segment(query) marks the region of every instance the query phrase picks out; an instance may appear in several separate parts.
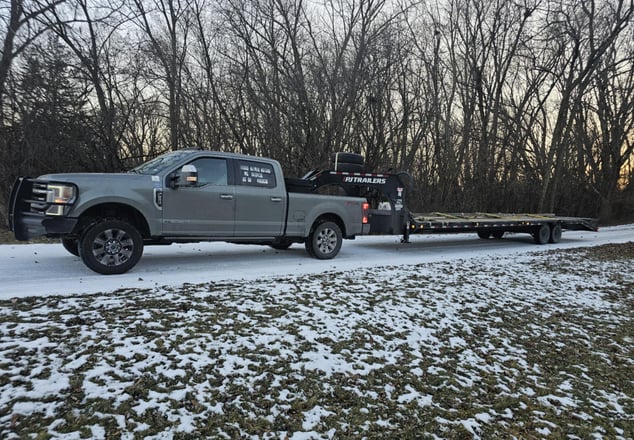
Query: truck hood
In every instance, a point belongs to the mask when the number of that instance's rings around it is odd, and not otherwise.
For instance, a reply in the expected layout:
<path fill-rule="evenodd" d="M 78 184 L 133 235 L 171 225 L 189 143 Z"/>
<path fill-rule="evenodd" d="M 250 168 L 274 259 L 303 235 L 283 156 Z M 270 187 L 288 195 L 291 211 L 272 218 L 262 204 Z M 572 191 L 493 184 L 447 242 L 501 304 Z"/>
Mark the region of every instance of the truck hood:
<path fill-rule="evenodd" d="M 143 182 L 151 182 L 156 181 L 156 177 L 149 175 L 130 173 L 57 173 L 53 174 L 47 174 L 39 176 L 37 180 L 43 180 L 59 182 L 66 182 L 80 184 L 80 183 L 89 182 L 93 184 L 97 182 L 105 182 L 103 183 L 114 181 L 119 182 L 129 182 L 131 185 L 134 182 L 142 183 Z"/>

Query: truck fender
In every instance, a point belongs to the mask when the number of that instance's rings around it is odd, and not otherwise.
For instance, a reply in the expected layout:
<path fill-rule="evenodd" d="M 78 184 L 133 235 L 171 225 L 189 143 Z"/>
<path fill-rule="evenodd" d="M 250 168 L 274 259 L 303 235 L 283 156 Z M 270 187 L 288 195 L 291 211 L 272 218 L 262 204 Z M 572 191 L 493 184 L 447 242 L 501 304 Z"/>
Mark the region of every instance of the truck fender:
<path fill-rule="evenodd" d="M 128 198 L 121 198 L 109 196 L 99 198 L 91 199 L 84 204 L 79 205 L 74 208 L 71 214 L 76 217 L 81 218 L 100 217 L 118 217 L 110 212 L 119 212 L 124 213 L 126 218 L 132 216 L 131 220 L 135 220 L 142 223 L 135 226 L 145 235 L 151 236 L 160 234 L 161 230 L 160 219 L 155 216 L 155 220 L 151 220 L 152 216 L 148 215 L 140 204 Z"/>
<path fill-rule="evenodd" d="M 319 204 L 313 209 L 308 212 L 306 216 L 305 228 L 304 233 L 304 237 L 308 237 L 312 229 L 317 222 L 326 218 L 336 222 L 340 227 L 344 237 L 346 238 L 360 233 L 360 231 L 351 230 L 350 226 L 353 224 L 353 220 L 340 203 L 333 203 L 328 202 Z M 361 207 L 359 207 L 359 211 L 361 212 Z"/>

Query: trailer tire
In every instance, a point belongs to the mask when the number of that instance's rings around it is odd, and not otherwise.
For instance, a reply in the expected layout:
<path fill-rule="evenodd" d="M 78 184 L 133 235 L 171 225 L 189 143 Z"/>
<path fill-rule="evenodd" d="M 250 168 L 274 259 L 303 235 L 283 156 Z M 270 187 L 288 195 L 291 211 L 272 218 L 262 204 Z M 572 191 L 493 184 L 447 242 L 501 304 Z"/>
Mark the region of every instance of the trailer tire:
<path fill-rule="evenodd" d="M 335 171 L 345 172 L 356 173 L 360 173 L 364 171 L 364 167 L 363 165 L 347 163 L 338 163 L 334 168 Z"/>
<path fill-rule="evenodd" d="M 550 229 L 549 243 L 558 243 L 561 241 L 562 233 L 562 228 L 561 224 L 557 223 L 559 224 L 554 224 Z"/>
<path fill-rule="evenodd" d="M 82 236 L 79 243 L 79 250 L 80 256 L 85 265 L 97 273 L 108 275 L 125 273 L 137 264 L 143 253 L 143 238 L 136 228 L 128 222 L 110 219 L 96 223 L 87 229 Z"/>
<path fill-rule="evenodd" d="M 341 248 L 343 240 L 343 236 L 340 228 L 336 223 L 326 220 L 315 224 L 305 242 L 305 247 L 309 255 L 314 258 L 324 260 L 334 258 L 339 252 Z"/>
<path fill-rule="evenodd" d="M 491 234 L 494 239 L 502 239 L 505 233 L 505 231 L 493 231 Z"/>
<path fill-rule="evenodd" d="M 71 254 L 75 256 L 79 256 L 79 243 L 77 239 L 62 238 L 61 243 L 65 250 L 69 252 Z"/>
<path fill-rule="evenodd" d="M 490 238 L 491 234 L 491 232 L 487 231 L 477 231 L 477 234 L 480 239 L 487 240 Z"/>
<path fill-rule="evenodd" d="M 544 244 L 548 243 L 551 235 L 551 227 L 547 224 L 543 224 L 537 227 L 533 233 L 535 243 L 540 244 Z"/>
<path fill-rule="evenodd" d="M 364 156 L 360 155 L 361 154 L 353 153 L 340 152 L 332 154 L 332 163 L 346 163 L 351 164 L 364 165 Z"/>

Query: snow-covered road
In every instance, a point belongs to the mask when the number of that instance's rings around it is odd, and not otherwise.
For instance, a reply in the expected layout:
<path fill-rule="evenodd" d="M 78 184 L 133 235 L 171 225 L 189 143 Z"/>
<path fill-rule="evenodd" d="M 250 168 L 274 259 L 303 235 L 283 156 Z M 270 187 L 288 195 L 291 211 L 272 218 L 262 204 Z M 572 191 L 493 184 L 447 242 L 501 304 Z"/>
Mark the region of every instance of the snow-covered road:
<path fill-rule="evenodd" d="M 609 243 L 620 243 L 634 241 L 634 224 L 603 228 L 598 232 L 565 231 L 560 244 L 541 246 L 534 245 L 530 236 L 525 234 L 508 235 L 502 240 L 479 240 L 475 234 L 412 236 L 411 244 L 401 244 L 398 236 L 360 237 L 353 241 L 346 240 L 339 255 L 333 260 L 321 261 L 308 257 L 302 245 L 295 245 L 286 251 L 277 251 L 268 247 L 210 243 L 146 247 L 140 263 L 128 273 L 121 275 L 105 276 L 97 274 L 85 267 L 78 258 L 67 253 L 60 244 L 18 244 L 0 245 L 0 299 L 29 296 L 106 292 L 124 288 L 143 288 L 161 286 L 179 286 L 183 284 L 235 280 L 251 280 L 264 277 L 321 273 L 333 270 L 344 271 L 377 266 L 414 265 L 422 263 L 495 256 L 513 255 L 546 250 L 593 246 Z"/>

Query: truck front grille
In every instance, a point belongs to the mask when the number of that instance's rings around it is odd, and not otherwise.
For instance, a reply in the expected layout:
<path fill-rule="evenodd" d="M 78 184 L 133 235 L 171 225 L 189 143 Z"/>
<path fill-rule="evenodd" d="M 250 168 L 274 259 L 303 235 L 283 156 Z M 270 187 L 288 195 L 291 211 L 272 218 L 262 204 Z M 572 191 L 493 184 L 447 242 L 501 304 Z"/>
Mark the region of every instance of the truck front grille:
<path fill-rule="evenodd" d="M 46 182 L 37 181 L 33 181 L 32 197 L 30 203 L 31 211 L 37 213 L 44 214 L 47 209 L 49 205 L 46 200 L 47 200 L 48 187 Z"/>

